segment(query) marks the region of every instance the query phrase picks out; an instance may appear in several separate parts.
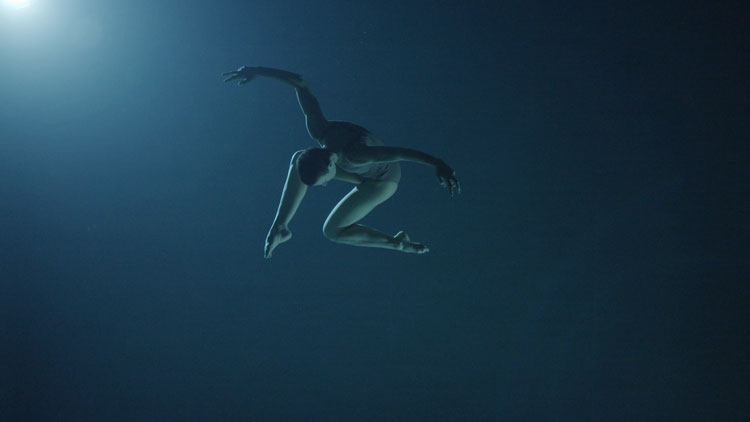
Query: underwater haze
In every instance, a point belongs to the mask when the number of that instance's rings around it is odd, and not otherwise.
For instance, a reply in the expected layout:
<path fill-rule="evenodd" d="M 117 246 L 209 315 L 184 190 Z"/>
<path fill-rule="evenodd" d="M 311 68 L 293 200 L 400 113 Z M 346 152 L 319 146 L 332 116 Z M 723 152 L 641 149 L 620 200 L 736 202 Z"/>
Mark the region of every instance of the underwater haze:
<path fill-rule="evenodd" d="M 373 420 L 526 421 L 743 420 L 750 414 L 747 335 L 748 261 L 742 246 L 748 239 L 748 52 L 740 1 L 667 5 L 658 2 L 434 1 L 155 1 L 31 0 L 0 5 L 0 421 L 285 421 Z M 309 189 L 290 227 L 294 237 L 264 260 L 264 241 L 275 215 L 293 151 L 314 146 L 292 87 L 261 77 L 241 87 L 221 76 L 244 65 L 280 68 L 305 76 L 328 118 L 362 124 L 390 146 L 413 148 L 442 158 L 456 171 L 463 193 L 451 198 L 428 166 L 404 162 L 398 191 L 362 221 L 389 234 L 404 230 L 431 250 L 421 255 L 332 243 L 321 232 L 326 216 L 352 185 L 339 182 Z"/>

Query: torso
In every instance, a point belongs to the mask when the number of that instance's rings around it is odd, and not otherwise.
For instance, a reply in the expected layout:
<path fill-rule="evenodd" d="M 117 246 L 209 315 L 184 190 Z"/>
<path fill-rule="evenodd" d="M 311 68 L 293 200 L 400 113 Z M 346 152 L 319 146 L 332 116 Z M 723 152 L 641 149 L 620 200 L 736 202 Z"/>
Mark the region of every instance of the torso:
<path fill-rule="evenodd" d="M 336 166 L 345 171 L 356 174 L 368 179 L 393 181 L 397 183 L 400 179 L 401 173 L 399 164 L 395 162 L 391 163 L 378 163 L 363 165 L 355 165 L 348 160 L 347 155 L 347 150 L 364 146 L 382 146 L 383 142 L 378 138 L 361 126 L 352 123 L 340 121 L 330 121 L 327 129 L 320 142 L 324 147 L 340 154 L 340 159 Z"/>

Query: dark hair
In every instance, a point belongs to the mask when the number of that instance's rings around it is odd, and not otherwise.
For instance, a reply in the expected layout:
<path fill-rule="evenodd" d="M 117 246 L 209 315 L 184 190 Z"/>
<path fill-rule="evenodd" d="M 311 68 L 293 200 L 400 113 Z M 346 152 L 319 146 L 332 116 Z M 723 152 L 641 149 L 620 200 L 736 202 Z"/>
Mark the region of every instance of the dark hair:
<path fill-rule="evenodd" d="M 312 147 L 305 150 L 298 156 L 297 166 L 298 172 L 303 183 L 309 186 L 314 185 L 321 175 L 325 173 L 330 161 L 331 151 L 323 148 Z"/>

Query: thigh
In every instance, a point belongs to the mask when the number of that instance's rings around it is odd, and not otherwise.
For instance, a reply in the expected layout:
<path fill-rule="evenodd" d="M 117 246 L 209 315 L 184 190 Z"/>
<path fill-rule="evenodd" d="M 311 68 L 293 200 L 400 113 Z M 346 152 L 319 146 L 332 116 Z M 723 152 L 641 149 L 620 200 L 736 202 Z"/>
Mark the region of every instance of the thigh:
<path fill-rule="evenodd" d="M 385 201 L 393 195 L 397 189 L 398 184 L 390 181 L 380 181 L 368 180 L 353 189 L 337 204 L 329 215 L 324 225 L 324 231 L 340 229 L 347 227 L 357 222 L 363 218 L 373 210 L 377 206 Z"/>

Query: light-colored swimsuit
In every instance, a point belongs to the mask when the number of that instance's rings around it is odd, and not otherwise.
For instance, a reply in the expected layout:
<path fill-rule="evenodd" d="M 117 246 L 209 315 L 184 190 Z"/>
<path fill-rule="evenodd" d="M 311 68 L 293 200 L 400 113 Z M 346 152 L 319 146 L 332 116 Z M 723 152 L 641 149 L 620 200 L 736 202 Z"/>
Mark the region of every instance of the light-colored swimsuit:
<path fill-rule="evenodd" d="M 325 147 L 340 154 L 340 158 L 337 164 L 338 167 L 345 171 L 359 175 L 364 178 L 382 181 L 392 181 L 398 183 L 401 177 L 401 171 L 399 162 L 377 163 L 357 166 L 349 162 L 346 157 L 346 149 L 358 144 L 362 144 L 368 146 L 384 146 L 382 140 L 360 126 L 347 122 L 331 121 L 323 138 L 325 142 Z"/>

